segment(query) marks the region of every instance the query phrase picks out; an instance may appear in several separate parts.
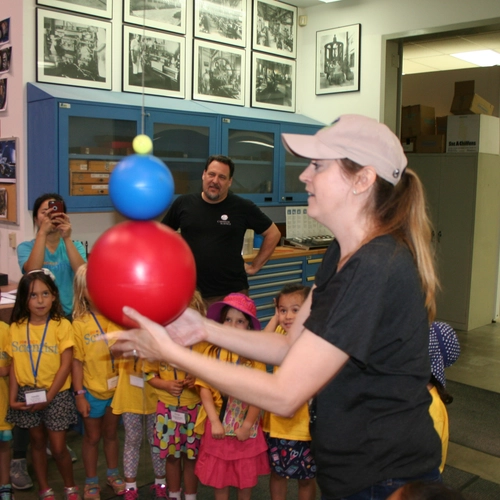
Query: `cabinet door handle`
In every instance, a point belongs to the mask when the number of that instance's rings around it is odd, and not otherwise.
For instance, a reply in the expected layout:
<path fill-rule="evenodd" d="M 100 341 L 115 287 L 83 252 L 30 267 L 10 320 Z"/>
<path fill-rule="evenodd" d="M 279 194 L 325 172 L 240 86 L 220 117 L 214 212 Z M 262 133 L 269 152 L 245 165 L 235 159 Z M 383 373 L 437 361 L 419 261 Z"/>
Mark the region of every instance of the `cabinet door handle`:
<path fill-rule="evenodd" d="M 442 233 L 442 231 L 439 231 L 438 234 L 438 242 L 439 244 L 441 239 Z"/>

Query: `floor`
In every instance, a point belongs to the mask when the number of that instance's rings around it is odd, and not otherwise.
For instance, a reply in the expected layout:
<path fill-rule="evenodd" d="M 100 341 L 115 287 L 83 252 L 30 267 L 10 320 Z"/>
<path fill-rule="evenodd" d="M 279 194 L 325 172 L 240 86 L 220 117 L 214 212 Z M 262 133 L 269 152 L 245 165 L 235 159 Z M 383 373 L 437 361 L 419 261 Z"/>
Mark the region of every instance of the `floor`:
<path fill-rule="evenodd" d="M 447 379 L 500 393 L 500 323 L 488 325 L 468 332 L 458 332 L 462 351 L 459 360 L 450 368 L 446 372 Z M 485 454 L 450 442 L 447 463 L 454 467 L 477 475 L 484 479 L 500 484 L 500 458 Z M 138 480 L 139 486 L 151 483 L 153 479 L 149 449 L 143 446 L 141 452 Z M 50 459 L 49 466 L 49 479 L 54 488 L 57 498 L 61 499 L 62 484 L 54 462 Z M 113 496 L 112 490 L 105 485 L 105 463 L 101 452 L 99 463 L 102 490 L 101 499 L 106 500 Z M 81 457 L 81 436 L 73 431 L 68 434 L 68 443 Z M 74 473 L 77 484 L 83 484 L 85 475 L 81 458 L 74 465 Z M 34 488 L 21 492 L 16 492 L 16 500 L 34 500 L 37 496 Z M 212 493 L 202 486 L 198 496 L 199 500 L 207 500 L 213 498 Z M 267 498 L 267 482 L 255 496 L 261 498 Z M 297 498 L 295 491 L 289 498 Z M 268 478 L 262 478 L 263 484 Z M 123 439 L 123 430 L 121 434 Z M 32 472 L 31 465 L 29 469 Z"/>

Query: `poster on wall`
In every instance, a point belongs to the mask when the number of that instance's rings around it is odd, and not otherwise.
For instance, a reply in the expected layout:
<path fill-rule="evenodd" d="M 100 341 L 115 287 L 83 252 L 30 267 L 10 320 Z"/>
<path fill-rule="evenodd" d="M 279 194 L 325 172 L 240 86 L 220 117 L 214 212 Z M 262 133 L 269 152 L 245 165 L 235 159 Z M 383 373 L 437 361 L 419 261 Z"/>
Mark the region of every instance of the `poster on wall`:
<path fill-rule="evenodd" d="M 59 12 L 37 9 L 37 82 L 43 82 L 111 90 L 111 59 L 112 55 L 111 40 L 111 23 L 100 20 L 71 15 Z"/>
<path fill-rule="evenodd" d="M 193 99 L 239 105 L 244 106 L 245 78 L 245 53 L 244 49 L 199 40 L 195 40 L 194 46 L 193 69 Z"/>
<path fill-rule="evenodd" d="M 0 74 L 7 73 L 9 72 L 10 68 L 11 57 L 12 51 L 12 47 L 8 47 L 6 48 L 0 49 Z"/>
<path fill-rule="evenodd" d="M 5 139 L 0 139 L 0 183 L 16 183 L 16 138 L 7 138 Z"/>
<path fill-rule="evenodd" d="M 0 219 L 7 219 L 8 213 L 8 196 L 7 189 L 0 187 Z"/>
<path fill-rule="evenodd" d="M 295 61 L 292 60 L 254 52 L 252 64 L 252 107 L 293 112 L 295 111 Z"/>
<path fill-rule="evenodd" d="M 135 92 L 150 94 L 181 98 L 185 98 L 185 80 L 186 66 L 185 55 L 185 38 L 179 36 L 142 29 L 124 26 L 123 73 L 123 91 Z"/>
<path fill-rule="evenodd" d="M 212 41 L 230 44 L 244 47 L 246 46 L 247 4 L 247 0 L 225 0 L 221 1 L 211 0 L 195 0 L 194 5 L 194 31 L 195 37 L 207 39 Z"/>
<path fill-rule="evenodd" d="M 7 80 L 6 78 L 2 78 L 1 80 L 0 78 L 0 111 L 5 111 L 7 108 Z"/>
<path fill-rule="evenodd" d="M 0 45 L 2 45 L 10 42 L 10 18 L 7 18 L 0 21 Z"/>
<path fill-rule="evenodd" d="M 111 19 L 112 17 L 112 8 L 113 0 L 37 0 L 37 4 L 80 13 Z"/>
<path fill-rule="evenodd" d="M 316 95 L 360 91 L 360 38 L 361 24 L 351 25 L 317 32 L 316 49 Z"/>
<path fill-rule="evenodd" d="M 297 7 L 292 6 L 275 0 L 256 0 L 254 3 L 253 16 L 253 49 L 273 54 L 292 58 L 296 58 L 297 22 Z"/>
<path fill-rule="evenodd" d="M 184 34 L 186 33 L 186 0 L 124 0 L 123 13 L 124 22 L 167 31 Z"/>

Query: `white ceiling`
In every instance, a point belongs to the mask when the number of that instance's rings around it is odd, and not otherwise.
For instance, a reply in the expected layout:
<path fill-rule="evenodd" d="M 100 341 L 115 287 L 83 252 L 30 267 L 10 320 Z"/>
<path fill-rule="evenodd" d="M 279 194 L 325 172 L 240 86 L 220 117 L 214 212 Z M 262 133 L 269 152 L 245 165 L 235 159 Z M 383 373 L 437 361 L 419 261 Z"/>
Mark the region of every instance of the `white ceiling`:
<path fill-rule="evenodd" d="M 500 31 L 491 32 L 467 35 L 456 36 L 431 40 L 404 43 L 403 54 L 403 74 L 410 74 L 430 72 L 472 68 L 479 67 L 476 65 L 453 57 L 449 54 L 455 53 L 466 52 L 490 49 L 500 52 Z"/>

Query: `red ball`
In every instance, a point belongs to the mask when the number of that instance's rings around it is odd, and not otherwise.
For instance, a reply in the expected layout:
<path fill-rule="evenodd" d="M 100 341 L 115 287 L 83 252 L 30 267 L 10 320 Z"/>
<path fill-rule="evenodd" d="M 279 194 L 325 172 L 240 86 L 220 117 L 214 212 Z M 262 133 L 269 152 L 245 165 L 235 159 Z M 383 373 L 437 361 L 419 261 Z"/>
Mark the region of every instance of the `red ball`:
<path fill-rule="evenodd" d="M 124 315 L 122 310 L 124 306 L 130 306 L 153 321 L 164 325 L 174 320 L 186 309 L 195 291 L 196 279 L 195 261 L 190 248 L 180 235 L 166 226 L 155 221 L 125 221 L 111 228 L 101 235 L 93 247 L 88 260 L 87 279 L 87 287 L 91 298 L 97 308 L 102 314 L 116 323 L 128 327 L 136 325 Z"/>

